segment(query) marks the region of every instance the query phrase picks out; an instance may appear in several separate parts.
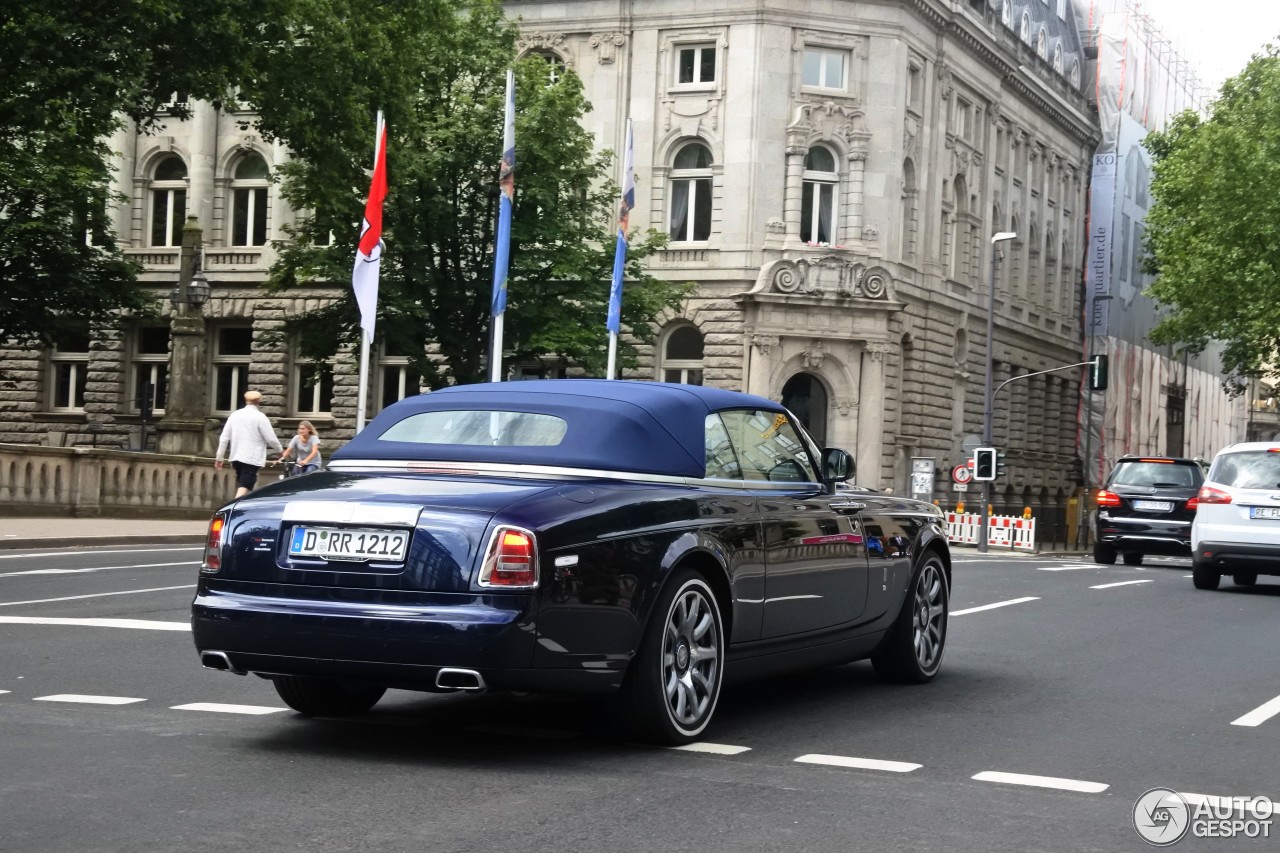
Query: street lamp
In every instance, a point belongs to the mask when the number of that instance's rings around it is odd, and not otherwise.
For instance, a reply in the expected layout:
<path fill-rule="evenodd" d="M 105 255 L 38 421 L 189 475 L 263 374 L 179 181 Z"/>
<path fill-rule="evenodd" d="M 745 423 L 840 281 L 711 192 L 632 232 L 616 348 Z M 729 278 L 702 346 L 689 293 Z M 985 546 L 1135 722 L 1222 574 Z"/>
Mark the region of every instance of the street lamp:
<path fill-rule="evenodd" d="M 998 243 L 1015 239 L 1018 235 L 1013 232 L 998 232 L 991 239 L 992 248 L 987 306 L 988 310 L 986 340 L 983 417 L 983 446 L 992 446 L 993 368 L 994 302 L 998 253 L 996 247 Z M 980 513 L 978 551 L 984 554 L 988 549 L 988 531 L 989 519 L 986 508 L 990 505 L 990 481 L 984 481 Z"/>
<path fill-rule="evenodd" d="M 189 281 L 181 277 L 178 285 L 174 287 L 169 297 L 171 304 L 175 310 L 180 310 L 183 305 L 198 309 L 206 303 L 211 293 L 211 287 L 202 269 L 201 256 L 197 254 L 193 260 L 195 267 L 194 273 Z"/>

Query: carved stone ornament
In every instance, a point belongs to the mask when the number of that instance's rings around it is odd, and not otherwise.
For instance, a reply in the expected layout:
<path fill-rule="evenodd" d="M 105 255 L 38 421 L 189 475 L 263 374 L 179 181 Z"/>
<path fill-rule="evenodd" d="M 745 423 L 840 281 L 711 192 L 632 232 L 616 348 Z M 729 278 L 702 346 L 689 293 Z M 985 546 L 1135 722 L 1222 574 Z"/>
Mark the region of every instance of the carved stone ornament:
<path fill-rule="evenodd" d="M 872 241 L 878 238 L 879 234 L 878 228 L 874 225 L 866 225 L 862 230 L 862 238 L 867 241 Z"/>
<path fill-rule="evenodd" d="M 992 103 L 988 109 L 988 116 L 989 120 L 992 125 L 997 125 L 1000 123 L 1002 116 L 1002 110 L 1000 104 L 996 103 Z"/>
<path fill-rule="evenodd" d="M 888 344 L 880 342 L 874 342 L 866 344 L 866 350 L 872 357 L 873 361 L 881 361 L 889 348 Z"/>
<path fill-rule="evenodd" d="M 863 140 L 863 151 L 871 133 L 866 130 L 863 111 L 857 108 L 828 101 L 820 103 L 807 102 L 797 106 L 791 122 L 787 127 L 789 144 L 795 139 L 810 140 L 817 138 L 846 140 L 852 143 L 856 140 Z"/>
<path fill-rule="evenodd" d="M 781 339 L 777 336 L 754 334 L 751 339 L 751 344 L 764 356 L 768 356 L 772 348 L 778 346 Z"/>
<path fill-rule="evenodd" d="M 516 40 L 517 51 L 521 53 L 533 50 L 539 50 L 560 51 L 566 39 L 564 33 L 552 33 L 522 33 Z"/>
<path fill-rule="evenodd" d="M 786 230 L 786 223 L 782 218 L 776 217 L 770 217 L 766 223 L 767 232 L 773 234 L 785 234 Z"/>
<path fill-rule="evenodd" d="M 592 35 L 589 41 L 590 46 L 596 50 L 598 55 L 599 64 L 611 64 L 615 62 L 618 47 L 626 43 L 626 35 L 615 32 Z"/>
<path fill-rule="evenodd" d="M 855 400 L 851 398 L 837 398 L 835 402 L 837 410 L 841 416 L 847 417 L 853 410 L 856 404 Z"/>
<path fill-rule="evenodd" d="M 791 294 L 833 294 L 838 298 L 846 299 L 851 298 L 882 299 L 887 297 L 888 272 L 877 266 L 869 271 L 864 265 L 836 255 L 828 255 L 811 259 L 803 258 L 798 260 L 784 259 L 776 262 L 770 274 L 769 288 L 777 292 Z M 873 237 L 877 233 L 873 227 L 868 227 Z"/>
<path fill-rule="evenodd" d="M 952 95 L 954 90 L 952 73 L 949 67 L 946 63 L 939 63 L 937 70 L 937 78 L 939 81 L 939 89 L 940 95 L 943 100 L 949 100 Z"/>
<path fill-rule="evenodd" d="M 826 356 L 824 342 L 820 340 L 812 340 L 802 354 L 802 362 L 806 369 L 815 371 L 820 369 L 823 362 Z"/>

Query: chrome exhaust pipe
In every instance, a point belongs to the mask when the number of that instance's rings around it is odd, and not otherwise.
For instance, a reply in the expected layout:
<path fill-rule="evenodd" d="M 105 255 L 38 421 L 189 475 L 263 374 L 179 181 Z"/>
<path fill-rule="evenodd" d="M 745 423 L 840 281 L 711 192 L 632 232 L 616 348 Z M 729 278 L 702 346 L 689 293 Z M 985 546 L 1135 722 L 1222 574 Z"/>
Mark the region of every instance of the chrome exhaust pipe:
<path fill-rule="evenodd" d="M 238 669 L 231 662 L 227 654 L 221 651 L 202 651 L 200 656 L 202 665 L 206 668 L 223 671 L 242 676 L 248 673 L 244 670 Z"/>
<path fill-rule="evenodd" d="M 472 692 L 480 692 L 486 690 L 487 686 L 482 676 L 475 670 L 445 667 L 438 671 L 435 684 L 439 689 Z"/>

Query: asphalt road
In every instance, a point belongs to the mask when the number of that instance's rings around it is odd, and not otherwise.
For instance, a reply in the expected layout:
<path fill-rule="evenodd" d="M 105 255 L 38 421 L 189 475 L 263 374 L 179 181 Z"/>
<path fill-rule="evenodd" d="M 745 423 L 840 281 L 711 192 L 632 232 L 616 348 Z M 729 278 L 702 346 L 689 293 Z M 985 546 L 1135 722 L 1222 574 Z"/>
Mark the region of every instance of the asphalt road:
<path fill-rule="evenodd" d="M 1130 823 L 1135 799 L 1157 785 L 1208 796 L 1262 796 L 1280 803 L 1280 648 L 1280 578 L 1264 578 L 1252 589 L 1193 590 L 1187 561 L 1162 560 L 1141 568 L 1096 566 L 1079 558 L 979 557 L 957 550 L 950 636 L 941 676 L 926 687 L 885 686 L 864 662 L 728 689 L 701 751 L 657 749 L 613 740 L 597 703 L 539 697 L 426 695 L 393 691 L 366 717 L 307 721 L 285 709 L 268 682 L 201 669 L 186 624 L 199 550 L 191 547 L 139 546 L 85 551 L 0 553 L 0 851 L 300 850 L 457 851 L 1115 851 L 1148 849 Z M 1175 850 L 1276 849 L 1276 841 L 1186 839 Z"/>

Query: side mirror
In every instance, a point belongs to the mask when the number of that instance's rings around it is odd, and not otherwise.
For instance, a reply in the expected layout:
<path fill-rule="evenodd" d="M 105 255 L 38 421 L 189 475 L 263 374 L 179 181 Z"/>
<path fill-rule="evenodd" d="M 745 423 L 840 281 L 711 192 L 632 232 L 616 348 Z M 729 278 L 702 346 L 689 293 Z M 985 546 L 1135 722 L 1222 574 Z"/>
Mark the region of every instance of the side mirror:
<path fill-rule="evenodd" d="M 849 480 L 855 475 L 855 464 L 851 455 L 846 450 L 835 448 L 827 448 L 822 451 L 821 466 L 821 478 L 825 483 L 832 484 Z"/>

